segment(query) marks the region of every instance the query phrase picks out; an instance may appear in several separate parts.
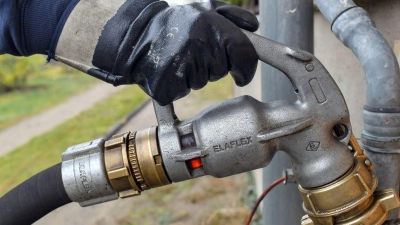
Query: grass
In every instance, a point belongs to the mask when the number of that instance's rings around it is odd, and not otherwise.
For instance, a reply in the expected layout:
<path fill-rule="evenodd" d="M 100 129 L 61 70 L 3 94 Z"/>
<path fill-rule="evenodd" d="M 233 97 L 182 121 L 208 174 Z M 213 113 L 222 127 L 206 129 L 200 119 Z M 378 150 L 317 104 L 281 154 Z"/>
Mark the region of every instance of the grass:
<path fill-rule="evenodd" d="M 58 75 L 55 77 L 36 77 L 28 79 L 26 88 L 12 91 L 12 92 L 0 94 L 0 130 L 9 127 L 22 119 L 45 110 L 61 102 L 70 96 L 77 93 L 84 91 L 94 83 L 95 79 L 82 73 L 74 72 L 66 74 Z"/>
<path fill-rule="evenodd" d="M 61 161 L 61 153 L 65 151 L 67 147 L 97 138 L 103 134 L 119 119 L 125 115 L 147 97 L 138 87 L 128 87 L 91 109 L 57 127 L 49 133 L 33 139 L 28 143 L 0 158 L 0 196 L 23 181 L 40 171 Z M 227 197 L 228 193 L 225 189 L 236 187 L 231 181 L 224 179 L 219 179 L 207 177 L 186 181 L 144 192 L 140 197 L 126 199 L 122 201 L 132 201 L 128 206 L 132 207 L 130 213 L 118 218 L 114 214 L 116 224 L 123 225 L 132 225 L 139 224 L 144 225 L 157 224 L 162 225 L 174 223 L 181 224 L 202 224 L 217 209 L 232 205 L 232 199 Z M 193 103 L 204 101 L 218 102 L 232 97 L 232 79 L 228 77 L 216 82 L 209 83 L 203 90 L 193 91 L 190 95 L 195 99 Z M 234 188 L 235 195 L 241 190 Z M 218 217 L 223 217 L 221 212 Z M 200 212 L 195 210 L 201 208 Z M 210 198 L 215 200 L 210 202 Z"/>
<path fill-rule="evenodd" d="M 84 112 L 78 116 L 58 126 L 50 132 L 33 139 L 26 144 L 5 155 L 0 158 L 0 196 L 20 183 L 35 174 L 61 161 L 61 154 L 65 151 L 67 147 L 94 139 L 99 137 L 106 133 L 111 126 L 125 115 L 131 111 L 146 99 L 146 95 L 136 86 L 130 86 L 98 104 L 91 109 Z"/>
<path fill-rule="evenodd" d="M 34 138 L 26 144 L 5 155 L 0 158 L 0 196 L 1 196 L 20 183 L 37 173 L 61 161 L 61 154 L 65 151 L 67 147 L 94 139 L 106 133 L 109 128 L 130 111 L 146 99 L 146 95 L 136 86 L 129 86 L 129 87 L 111 97 L 103 102 L 98 104 L 93 108 L 66 122 L 57 127 L 52 131 L 38 137 Z M 203 89 L 196 91 L 192 91 L 190 95 L 198 101 L 220 101 L 232 97 L 232 78 L 229 76 L 217 82 L 211 82 Z M 166 195 L 167 200 L 169 195 Z"/>

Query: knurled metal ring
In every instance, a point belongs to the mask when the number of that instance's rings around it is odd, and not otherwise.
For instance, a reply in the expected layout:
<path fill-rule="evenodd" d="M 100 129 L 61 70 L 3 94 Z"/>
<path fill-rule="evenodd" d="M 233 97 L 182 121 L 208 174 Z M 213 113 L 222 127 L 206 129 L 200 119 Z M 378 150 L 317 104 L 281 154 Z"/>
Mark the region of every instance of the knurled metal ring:
<path fill-rule="evenodd" d="M 140 185 L 140 188 L 143 190 L 141 191 L 150 189 L 146 183 L 145 182 L 140 169 L 137 157 L 135 143 L 135 138 L 136 132 L 132 132 L 131 134 L 130 132 L 129 139 L 128 148 L 129 160 L 135 179 Z"/>
<path fill-rule="evenodd" d="M 129 136 L 129 132 L 115 135 L 111 139 L 106 141 L 104 145 L 105 149 L 104 154 L 104 161 L 108 177 L 112 187 L 115 191 L 119 192 L 119 197 L 124 198 L 139 195 L 141 191 L 141 189 L 136 182 L 132 173 L 127 150 L 127 142 Z"/>

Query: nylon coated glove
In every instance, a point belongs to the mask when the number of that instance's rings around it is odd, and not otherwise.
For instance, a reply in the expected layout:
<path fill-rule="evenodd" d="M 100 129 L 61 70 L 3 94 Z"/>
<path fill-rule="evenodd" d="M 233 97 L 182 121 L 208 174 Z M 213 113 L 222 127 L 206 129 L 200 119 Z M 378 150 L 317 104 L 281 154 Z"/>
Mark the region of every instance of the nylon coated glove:
<path fill-rule="evenodd" d="M 123 84 L 138 84 L 144 91 L 161 105 L 165 105 L 188 94 L 191 89 L 199 89 L 205 86 L 208 81 L 214 81 L 220 79 L 230 71 L 237 85 L 243 86 L 249 83 L 254 75 L 258 59 L 253 46 L 240 29 L 241 28 L 254 32 L 258 27 L 258 21 L 254 15 L 238 7 L 215 1 L 170 7 L 166 2 L 151 0 L 80 0 L 74 7 L 70 7 L 63 15 L 66 20 L 59 23 L 53 38 L 49 53 L 49 57 L 67 64 L 93 76 L 117 86 Z"/>

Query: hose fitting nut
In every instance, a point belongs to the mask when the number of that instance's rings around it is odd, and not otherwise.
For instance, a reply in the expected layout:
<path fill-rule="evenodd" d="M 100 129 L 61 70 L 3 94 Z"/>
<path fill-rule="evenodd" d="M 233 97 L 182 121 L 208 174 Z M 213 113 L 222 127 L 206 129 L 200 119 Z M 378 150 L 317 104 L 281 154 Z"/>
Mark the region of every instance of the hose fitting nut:
<path fill-rule="evenodd" d="M 139 195 L 142 190 L 137 184 L 134 179 L 130 164 L 129 164 L 127 144 L 129 135 L 134 138 L 135 134 L 130 135 L 130 132 L 115 135 L 109 140 L 105 142 L 105 159 L 104 157 L 106 167 L 107 175 L 113 188 L 118 192 L 120 197 L 123 198 Z"/>
<path fill-rule="evenodd" d="M 118 192 L 120 197 L 123 198 L 139 195 L 142 191 L 157 187 L 166 185 L 171 183 L 168 178 L 164 170 L 162 157 L 159 151 L 157 140 L 157 127 L 152 127 L 150 128 L 134 132 L 129 132 L 115 135 L 109 140 L 105 142 L 104 158 L 107 175 L 114 190 Z"/>
<path fill-rule="evenodd" d="M 119 194 L 113 190 L 105 172 L 103 151 L 104 141 L 103 139 L 98 139 L 92 141 L 69 147 L 62 155 L 62 178 L 65 190 L 72 201 L 77 202 L 83 207 L 101 203 L 117 199 Z"/>

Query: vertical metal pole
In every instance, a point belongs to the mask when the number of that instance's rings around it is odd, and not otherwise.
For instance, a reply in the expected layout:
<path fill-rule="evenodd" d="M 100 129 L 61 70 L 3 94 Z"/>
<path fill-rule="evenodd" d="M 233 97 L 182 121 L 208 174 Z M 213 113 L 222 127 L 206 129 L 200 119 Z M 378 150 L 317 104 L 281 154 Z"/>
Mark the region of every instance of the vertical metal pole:
<path fill-rule="evenodd" d="M 289 46 L 302 49 L 307 51 L 313 53 L 313 13 L 314 11 L 313 0 L 260 0 L 260 10 L 261 22 L 260 20 L 261 35 Z M 293 225 L 300 224 L 301 218 L 305 213 L 302 209 L 302 201 L 297 188 L 297 184 L 278 185 L 264 200 L 263 207 L 263 225 Z M 270 66 L 263 64 L 261 68 L 262 70 L 262 98 L 264 102 L 279 100 L 293 101 L 298 100 L 290 82 L 281 72 Z M 275 180 L 282 176 L 282 171 L 286 168 L 291 168 L 291 162 L 289 157 L 282 152 L 278 152 L 270 164 L 263 171 L 263 186 L 265 188 Z"/>

